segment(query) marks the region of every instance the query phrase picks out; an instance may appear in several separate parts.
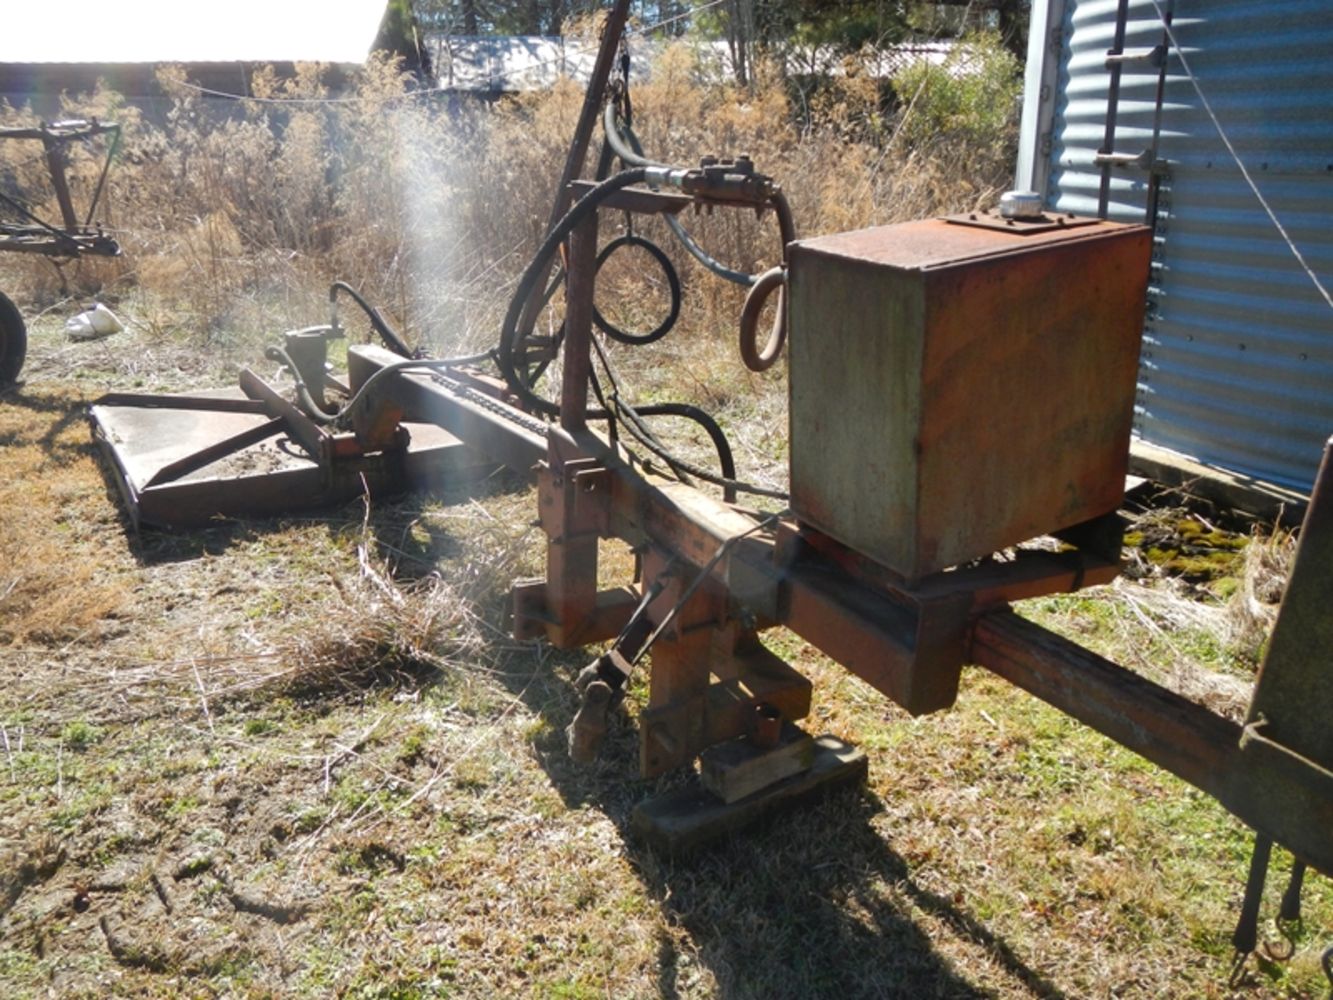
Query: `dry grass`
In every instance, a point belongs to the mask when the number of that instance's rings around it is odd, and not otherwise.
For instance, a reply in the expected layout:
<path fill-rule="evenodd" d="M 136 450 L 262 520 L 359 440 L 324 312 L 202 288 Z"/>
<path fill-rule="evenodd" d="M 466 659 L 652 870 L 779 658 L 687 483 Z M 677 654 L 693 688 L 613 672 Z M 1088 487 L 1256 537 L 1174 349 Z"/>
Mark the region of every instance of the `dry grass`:
<path fill-rule="evenodd" d="M 42 260 L 6 262 L 7 289 L 36 308 L 92 294 L 130 307 L 163 338 L 186 334 L 195 348 L 222 351 L 320 318 L 324 286 L 335 276 L 356 284 L 412 337 L 442 353 L 490 344 L 512 283 L 542 235 L 556 180 L 583 95 L 572 83 L 485 109 L 403 97 L 407 80 L 389 63 L 371 62 L 350 103 L 211 102 L 185 85 L 179 69 L 160 73 L 175 103 L 164 121 L 150 121 L 110 91 L 69 98 L 68 113 L 116 118 L 125 128 L 124 150 L 110 176 L 104 219 L 127 251 L 119 261 L 80 261 L 58 271 Z M 700 86 L 690 50 L 682 46 L 665 54 L 652 82 L 635 89 L 636 115 L 650 156 L 689 165 L 707 152 L 748 154 L 788 189 L 801 233 L 821 233 L 990 204 L 1007 183 L 1015 133 L 1012 123 L 981 141 L 965 135 L 897 143 L 868 81 L 851 77 L 830 87 L 800 130 L 782 82 L 769 78 L 750 90 Z M 721 213 L 689 222 L 699 241 L 732 265 L 754 271 L 779 252 L 773 224 L 739 213 Z M 685 254 L 649 223 L 686 278 L 686 330 L 730 329 L 738 303 L 736 291 L 706 278 Z M 307 66 L 291 81 L 257 73 L 251 87 L 257 97 L 316 100 L 327 95 L 317 67 Z M 17 163 L 24 151 L 0 148 L 15 184 L 48 212 L 53 208 L 36 162 Z M 80 154 L 70 173 L 77 202 L 97 182 L 97 158 Z M 24 112 L 0 107 L 0 123 L 28 122 Z"/>
<path fill-rule="evenodd" d="M 112 619 L 127 599 L 123 562 L 95 542 L 98 530 L 117 518 L 112 510 L 101 514 L 82 503 L 88 496 L 101 494 L 101 479 L 87 460 L 92 450 L 86 425 L 76 414 L 82 399 L 76 394 L 25 389 L 5 396 L 0 411 L 0 508 L 6 511 L 4 532 L 0 532 L 0 643 L 11 645 L 32 642 L 61 645 L 96 635 L 99 624 Z M 46 533 L 44 521 L 54 525 L 56 530 Z"/>
<path fill-rule="evenodd" d="M 242 996 L 804 997 L 809 996 L 1225 996 L 1226 940 L 1247 857 L 1244 833 L 1208 800 L 1000 682 L 970 671 L 954 712 L 913 721 L 789 634 L 769 637 L 816 685 L 813 725 L 864 745 L 874 761 L 869 788 L 748 834 L 694 861 L 669 861 L 634 843 L 625 832 L 632 804 L 666 784 L 636 780 L 634 715 L 645 694 L 637 684 L 598 764 L 585 770 L 567 761 L 562 732 L 577 705 L 571 682 L 583 660 L 505 638 L 501 619 L 508 580 L 538 571 L 542 555 L 529 492 L 504 484 L 293 521 L 225 523 L 193 535 L 128 534 L 98 474 L 76 412 L 85 390 L 41 377 L 48 335 L 38 335 L 38 364 L 20 398 L 6 400 L 9 471 L 27 486 L 28 518 L 5 525 L 11 551 L 49 551 L 77 523 L 82 551 L 121 599 L 81 637 L 8 634 L 0 666 L 0 721 L 8 747 L 0 761 L 0 832 L 11 848 L 0 877 L 0 981 L 11 996 L 171 996 L 197 989 Z M 1132 648 L 1157 677 L 1182 664 L 1222 673 L 1214 620 L 1181 592 L 1160 604 L 1154 581 L 1126 582 L 1099 594 L 1039 602 L 1029 612 L 1120 659 Z M 1333 901 L 1319 880 L 1307 891 L 1307 928 L 1294 962 L 1255 973 L 1244 997 L 1317 996 L 1317 952 Z M 55 599 L 62 581 L 50 573 L 40 585 Z"/>
<path fill-rule="evenodd" d="M 579 95 L 570 89 L 454 121 L 414 103 L 390 102 L 401 82 L 382 66 L 366 81 L 367 104 L 277 112 L 259 104 L 222 123 L 182 92 L 175 119 L 157 127 L 136 120 L 113 197 L 127 258 L 70 269 L 73 292 L 101 289 L 130 323 L 126 334 L 83 345 L 61 339 L 64 303 L 35 320 L 27 383 L 0 401 L 0 787 L 0 990 L 9 996 L 690 997 L 1305 997 L 1323 993 L 1317 954 L 1333 921 L 1333 891 L 1312 879 L 1295 959 L 1258 967 L 1239 991 L 1226 988 L 1228 939 L 1247 863 L 1247 836 L 1215 803 L 983 672 L 968 671 L 954 711 L 916 721 L 781 629 L 768 640 L 813 679 L 812 726 L 861 744 L 873 757 L 869 787 L 750 833 L 692 861 L 661 858 L 626 834 L 633 803 L 681 779 L 637 780 L 634 717 L 646 694 L 638 680 L 594 767 L 571 765 L 562 734 L 578 703 L 571 682 L 586 658 L 507 638 L 503 618 L 508 582 L 540 572 L 543 555 L 530 492 L 510 481 L 291 520 L 226 522 L 183 536 L 130 532 L 97 469 L 80 407 L 105 389 L 226 384 L 278 329 L 319 320 L 326 279 L 350 276 L 414 336 L 439 346 L 488 343 L 509 283 L 539 232 Z M 672 158 L 743 149 L 788 184 L 807 232 L 969 206 L 1004 176 L 963 175 L 997 151 L 898 149 L 864 142 L 865 94 L 832 94 L 820 129 L 797 132 L 776 87 L 749 94 L 702 91 L 681 62 L 635 100 L 648 148 Z M 1139 577 L 1090 593 L 1028 603 L 1024 612 L 1147 674 L 1233 712 L 1251 672 L 1291 543 L 1267 535 L 1245 545 L 1230 594 L 1144 558 Z M 692 282 L 685 329 L 648 351 L 610 350 L 641 398 L 685 398 L 720 414 L 747 477 L 780 486 L 785 470 L 785 381 L 780 370 L 757 376 L 735 364 L 730 293 Z M 700 219 L 700 237 L 746 266 L 772 258 L 771 232 L 720 216 Z M 53 270 L 0 260 L 0 274 L 31 319 L 63 298 Z M 1174 511 L 1137 526 L 1162 541 L 1198 512 Z M 317 95 L 319 80 L 307 73 L 285 92 Z"/>

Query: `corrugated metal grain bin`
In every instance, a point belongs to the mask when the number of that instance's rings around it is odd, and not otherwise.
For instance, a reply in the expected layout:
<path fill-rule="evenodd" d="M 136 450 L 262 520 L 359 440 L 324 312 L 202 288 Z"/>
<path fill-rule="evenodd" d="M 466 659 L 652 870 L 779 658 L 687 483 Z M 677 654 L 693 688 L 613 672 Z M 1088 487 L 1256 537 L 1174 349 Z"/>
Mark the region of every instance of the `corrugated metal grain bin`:
<path fill-rule="evenodd" d="M 1109 171 L 1108 218 L 1154 224 L 1155 244 L 1136 401 L 1135 434 L 1144 441 L 1222 469 L 1308 493 L 1333 421 L 1333 196 L 1333 7 L 1325 0 L 1211 0 L 1204 2 L 1127 0 L 1119 94 L 1113 102 L 1107 53 L 1115 44 L 1119 0 L 1038 0 L 1034 5 L 1017 186 L 1042 192 L 1053 210 L 1096 214 L 1103 172 L 1099 151 L 1144 159 Z M 1161 44 L 1166 61 L 1133 57 Z M 1104 150 L 1108 116 L 1114 117 L 1114 149 Z M 1155 212 L 1151 195 L 1153 171 L 1161 180 Z M 1170 12 L 1172 40 L 1163 29 L 1163 16 Z"/>
<path fill-rule="evenodd" d="M 792 245 L 789 271 L 792 506 L 800 518 L 910 580 L 1115 510 L 1122 497 L 1150 235 L 1146 227 L 1082 220 L 1017 229 L 930 220 L 811 239 Z"/>

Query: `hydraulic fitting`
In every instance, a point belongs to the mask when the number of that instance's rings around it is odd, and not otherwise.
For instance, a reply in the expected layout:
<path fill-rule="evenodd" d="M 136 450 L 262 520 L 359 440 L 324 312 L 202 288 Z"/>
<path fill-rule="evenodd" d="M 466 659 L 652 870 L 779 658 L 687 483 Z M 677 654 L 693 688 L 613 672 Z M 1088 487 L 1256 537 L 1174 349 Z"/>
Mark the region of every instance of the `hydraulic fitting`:
<path fill-rule="evenodd" d="M 762 204 L 768 202 L 778 189 L 771 177 L 755 172 L 753 163 L 748 155 L 743 154 L 735 158 L 702 157 L 699 168 L 685 169 L 662 167 L 649 167 L 645 169 L 647 183 L 651 186 L 671 186 L 697 198 L 717 201 Z"/>

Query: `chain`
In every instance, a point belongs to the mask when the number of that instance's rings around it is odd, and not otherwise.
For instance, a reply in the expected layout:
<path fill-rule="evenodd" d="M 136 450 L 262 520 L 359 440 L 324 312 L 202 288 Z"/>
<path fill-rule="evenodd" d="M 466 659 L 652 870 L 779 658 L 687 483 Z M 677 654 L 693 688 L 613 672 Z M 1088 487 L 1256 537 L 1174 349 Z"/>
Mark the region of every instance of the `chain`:
<path fill-rule="evenodd" d="M 543 421 L 521 411 L 487 394 L 478 391 L 460 381 L 436 372 L 431 377 L 433 381 L 449 390 L 452 394 L 469 403 L 542 437 L 547 437 L 550 425 Z"/>

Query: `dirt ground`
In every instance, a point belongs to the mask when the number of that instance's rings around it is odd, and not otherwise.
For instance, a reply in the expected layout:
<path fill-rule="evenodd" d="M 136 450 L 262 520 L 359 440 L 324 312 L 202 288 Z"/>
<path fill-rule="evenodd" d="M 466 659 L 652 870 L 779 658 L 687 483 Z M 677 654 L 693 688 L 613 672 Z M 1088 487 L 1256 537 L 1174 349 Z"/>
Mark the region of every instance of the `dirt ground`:
<path fill-rule="evenodd" d="M 633 804 L 684 779 L 637 779 L 636 685 L 595 766 L 570 763 L 562 735 L 577 706 L 571 680 L 587 659 L 507 637 L 502 614 L 510 581 L 539 571 L 542 553 L 529 490 L 511 478 L 281 520 L 225 521 L 190 535 L 133 531 L 100 466 L 83 412 L 104 390 L 227 384 L 229 358 L 200 358 L 131 330 L 103 342 L 67 344 L 54 317 L 35 324 L 26 382 L 0 399 L 0 994 L 13 997 L 147 996 L 548 997 L 1307 997 L 1325 994 L 1318 954 L 1333 940 L 1333 891 L 1313 878 L 1290 961 L 1252 960 L 1235 988 L 1228 985 L 1231 936 L 1251 838 L 1214 803 L 1130 754 L 981 672 L 968 671 L 956 709 L 915 721 L 787 633 L 770 641 L 815 681 L 813 728 L 849 739 L 871 754 L 870 783 L 681 862 L 658 856 L 627 833 Z M 1144 668 L 1212 679 L 1213 697 L 1239 686 L 1244 672 L 1205 609 L 1186 621 L 1132 581 L 1096 594 L 1036 602 L 1027 612 L 1105 652 L 1133 650 Z M 1278 858 L 1264 913 L 1271 918 L 1289 860 Z"/>

